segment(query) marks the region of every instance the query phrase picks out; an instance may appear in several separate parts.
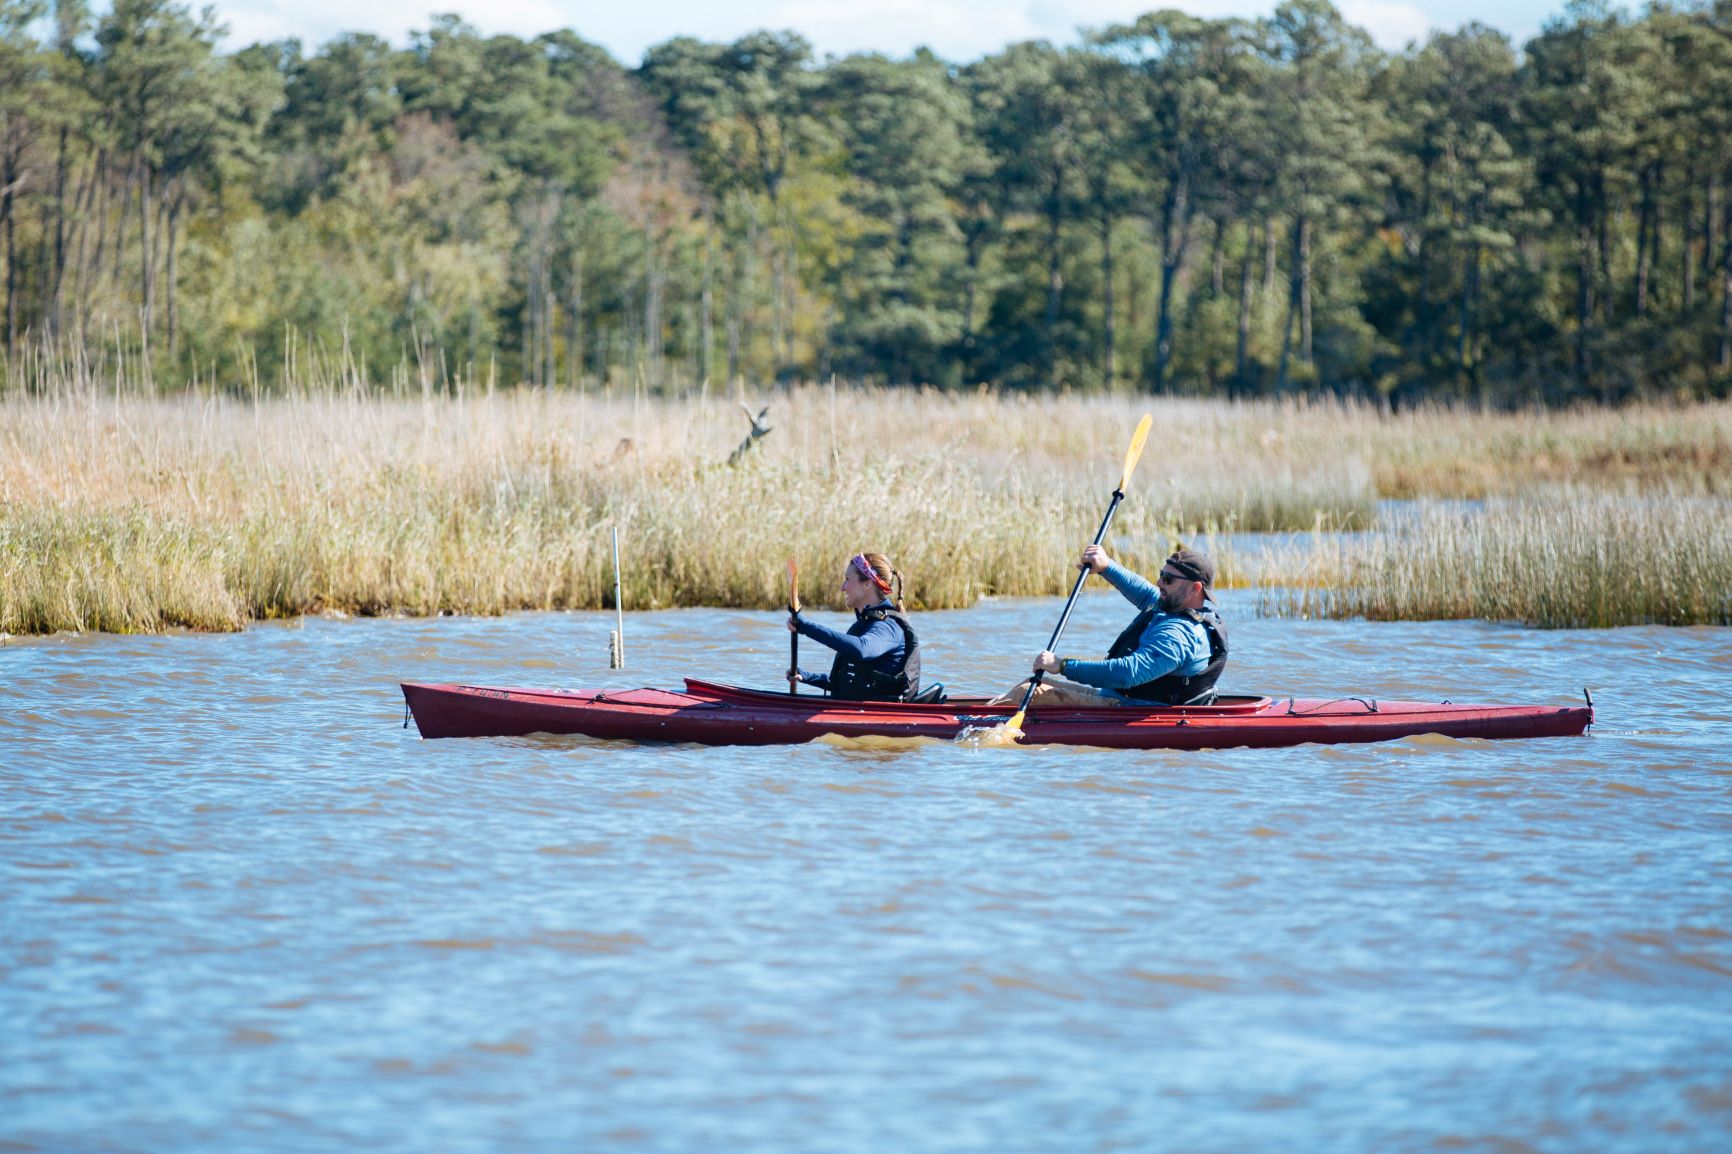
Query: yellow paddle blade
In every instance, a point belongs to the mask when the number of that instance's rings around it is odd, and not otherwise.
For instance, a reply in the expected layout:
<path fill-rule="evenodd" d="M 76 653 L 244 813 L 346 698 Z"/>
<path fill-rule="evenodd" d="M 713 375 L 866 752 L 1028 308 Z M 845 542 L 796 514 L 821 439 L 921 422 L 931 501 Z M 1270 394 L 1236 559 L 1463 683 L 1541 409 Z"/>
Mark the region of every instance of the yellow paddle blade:
<path fill-rule="evenodd" d="M 1145 413 L 1138 425 L 1126 453 L 1122 475 L 1116 491 L 1127 492 L 1131 476 L 1140 457 L 1152 425 L 1152 414 Z"/>
<path fill-rule="evenodd" d="M 798 595 L 798 569 L 797 562 L 791 558 L 786 562 L 790 585 L 790 607 L 797 611 L 800 606 Z"/>
<path fill-rule="evenodd" d="M 1017 746 L 1022 736 L 1021 724 L 1024 713 L 1020 711 L 1010 718 L 1009 724 L 996 727 L 966 728 L 956 740 L 980 748 Z"/>

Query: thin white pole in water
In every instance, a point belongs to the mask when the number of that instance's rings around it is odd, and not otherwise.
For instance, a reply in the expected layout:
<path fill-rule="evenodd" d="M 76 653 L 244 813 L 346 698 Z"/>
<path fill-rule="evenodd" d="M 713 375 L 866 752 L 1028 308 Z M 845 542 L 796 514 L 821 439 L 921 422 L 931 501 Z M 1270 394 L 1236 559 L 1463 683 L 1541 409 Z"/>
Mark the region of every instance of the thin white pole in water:
<path fill-rule="evenodd" d="M 612 531 L 613 557 L 615 582 L 614 589 L 617 627 L 610 637 L 610 669 L 624 669 L 623 642 L 623 607 L 620 562 L 619 533 L 616 526 Z"/>

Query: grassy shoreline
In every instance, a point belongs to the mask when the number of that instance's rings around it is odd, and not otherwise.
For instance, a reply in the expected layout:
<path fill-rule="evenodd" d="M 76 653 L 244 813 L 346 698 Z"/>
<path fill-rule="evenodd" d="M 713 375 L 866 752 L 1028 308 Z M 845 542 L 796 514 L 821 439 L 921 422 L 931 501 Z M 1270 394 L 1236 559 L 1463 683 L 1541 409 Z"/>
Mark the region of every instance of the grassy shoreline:
<path fill-rule="evenodd" d="M 1543 627 L 1596 628 L 1636 625 L 1732 625 L 1732 501 L 1716 498 L 1621 498 L 1600 493 L 1535 499 L 1496 499 L 1480 508 L 1421 502 L 1407 523 L 1362 536 L 1319 534 L 1308 546 L 1274 551 L 1263 560 L 1269 580 L 1259 591 L 1258 612 L 1268 616 L 1410 620 L 1493 619 Z"/>
<path fill-rule="evenodd" d="M 1389 416 L 1367 406 L 1326 403 L 1221 403 L 1107 396 L 1017 396 L 805 387 L 769 394 L 771 432 L 734 468 L 725 463 L 748 427 L 734 398 L 709 394 L 670 399 L 522 391 L 408 400 L 333 391 L 249 402 L 220 394 L 154 399 L 73 392 L 0 401 L 0 633 L 243 628 L 247 621 L 319 611 L 426 614 L 593 608 L 611 605 L 610 529 L 622 531 L 626 606 L 773 606 L 782 602 L 785 559 L 819 575 L 864 546 L 885 549 L 908 577 L 910 600 L 925 608 L 966 606 L 982 595 L 1053 595 L 1069 587 L 1065 561 L 1095 526 L 1138 415 L 1152 409 L 1157 424 L 1113 532 L 1126 562 L 1147 567 L 1178 541 L 1270 530 L 1366 528 L 1383 497 L 1488 499 L 1470 530 L 1440 518 L 1356 537 L 1319 536 L 1314 550 L 1245 558 L 1222 546 L 1224 579 L 1302 586 L 1303 597 L 1264 599 L 1264 611 L 1338 615 L 1506 616 L 1543 625 L 1622 620 L 1601 608 L 1608 574 L 1626 571 L 1629 558 L 1594 527 L 1640 536 L 1643 509 L 1689 509 L 1665 529 L 1689 537 L 1698 595 L 1643 600 L 1648 620 L 1726 622 L 1711 590 L 1731 587 L 1732 405 L 1504 415 L 1439 410 Z M 1531 606 L 1477 593 L 1465 602 L 1388 590 L 1449 589 L 1467 563 L 1519 572 L 1523 583 L 1575 590 Z M 819 604 L 831 582 L 808 577 L 807 598 Z M 1403 551 L 1429 559 L 1401 569 Z"/>

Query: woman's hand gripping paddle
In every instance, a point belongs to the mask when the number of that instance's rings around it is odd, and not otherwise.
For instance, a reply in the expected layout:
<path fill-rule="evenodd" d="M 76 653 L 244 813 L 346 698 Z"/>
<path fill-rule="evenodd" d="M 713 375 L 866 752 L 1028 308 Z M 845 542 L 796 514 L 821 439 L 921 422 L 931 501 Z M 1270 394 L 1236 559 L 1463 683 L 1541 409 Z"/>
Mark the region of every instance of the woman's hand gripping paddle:
<path fill-rule="evenodd" d="M 1137 426 L 1125 455 L 1122 474 L 1112 495 L 1109 506 L 1092 542 L 1097 547 L 1102 541 L 1118 507 L 1125 495 L 1133 471 L 1141 454 L 1152 424 L 1152 414 L 1145 414 Z M 1019 738 L 1025 715 L 1043 676 L 1043 671 L 1036 671 L 1031 678 L 1028 689 L 1017 712 L 1011 717 L 1001 732 L 1003 742 L 1013 742 Z M 1085 567 L 1078 575 L 1057 625 L 1046 647 L 1049 651 L 1055 649 L 1089 572 Z"/>
<path fill-rule="evenodd" d="M 798 695 L 798 632 L 790 632 L 790 672 L 789 691 L 790 695 Z M 787 567 L 790 585 L 789 608 L 791 614 L 798 614 L 800 607 L 798 592 L 798 568 L 795 560 L 789 558 Z"/>

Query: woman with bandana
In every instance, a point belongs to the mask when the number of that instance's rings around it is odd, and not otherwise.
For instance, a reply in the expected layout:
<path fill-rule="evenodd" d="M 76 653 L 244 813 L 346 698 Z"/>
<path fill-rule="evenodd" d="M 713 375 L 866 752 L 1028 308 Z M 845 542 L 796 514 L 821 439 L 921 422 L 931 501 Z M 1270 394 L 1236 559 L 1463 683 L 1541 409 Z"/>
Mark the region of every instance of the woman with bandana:
<path fill-rule="evenodd" d="M 820 688 L 837 699 L 877 701 L 909 701 L 920 693 L 920 665 L 919 642 L 902 607 L 902 577 L 882 553 L 858 553 L 844 567 L 841 586 L 844 602 L 856 618 L 844 633 L 805 618 L 793 608 L 787 622 L 788 629 L 836 652 L 829 674 L 788 670 L 788 680 Z"/>

